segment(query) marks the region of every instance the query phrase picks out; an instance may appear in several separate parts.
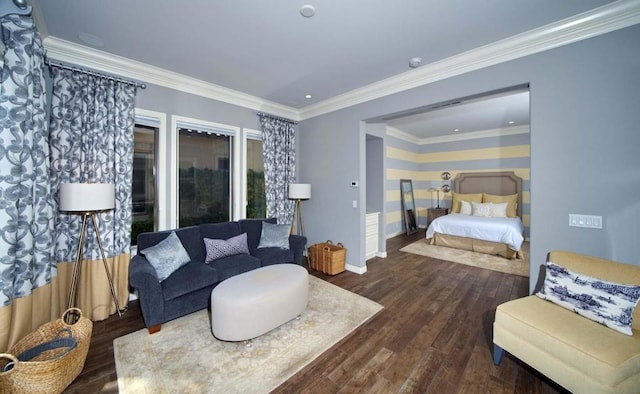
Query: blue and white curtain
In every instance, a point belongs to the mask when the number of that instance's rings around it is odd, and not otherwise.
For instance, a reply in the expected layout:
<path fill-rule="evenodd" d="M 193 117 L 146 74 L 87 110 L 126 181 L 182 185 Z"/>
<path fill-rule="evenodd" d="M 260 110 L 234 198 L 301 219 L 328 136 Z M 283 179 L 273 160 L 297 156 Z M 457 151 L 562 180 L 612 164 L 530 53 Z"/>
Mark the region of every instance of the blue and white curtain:
<path fill-rule="evenodd" d="M 53 89 L 50 119 L 51 167 L 51 181 L 55 199 L 61 183 L 115 183 L 115 210 L 98 214 L 97 220 L 103 247 L 114 278 L 117 295 L 121 304 L 125 304 L 128 296 L 128 271 L 132 214 L 132 185 L 136 86 L 109 78 L 55 67 L 52 71 Z M 79 304 L 84 314 L 94 320 L 104 319 L 115 312 L 103 266 L 97 240 L 92 224 L 88 224 L 83 261 L 81 283 L 80 287 Z M 56 213 L 55 258 L 57 262 L 75 262 L 83 215 Z"/>
<path fill-rule="evenodd" d="M 296 155 L 295 150 L 295 123 L 284 119 L 274 117 L 264 114 L 259 114 L 263 135 L 263 146 L 264 168 L 266 203 L 266 217 L 276 217 L 279 223 L 292 223 L 294 208 L 294 201 L 288 199 L 288 184 L 296 183 L 295 170 Z"/>
<path fill-rule="evenodd" d="M 55 209 L 49 181 L 49 155 L 48 132 L 45 116 L 45 107 L 44 52 L 40 36 L 30 16 L 9 15 L 1 18 L 2 38 L 5 46 L 4 63 L 1 73 L 0 102 L 0 240 L 0 352 L 30 330 L 32 326 L 49 320 L 50 314 L 48 309 L 41 313 L 32 311 L 33 301 L 29 296 L 38 289 L 50 283 L 57 271 L 53 256 L 53 213 Z M 50 299 L 51 295 L 39 291 L 41 299 Z"/>

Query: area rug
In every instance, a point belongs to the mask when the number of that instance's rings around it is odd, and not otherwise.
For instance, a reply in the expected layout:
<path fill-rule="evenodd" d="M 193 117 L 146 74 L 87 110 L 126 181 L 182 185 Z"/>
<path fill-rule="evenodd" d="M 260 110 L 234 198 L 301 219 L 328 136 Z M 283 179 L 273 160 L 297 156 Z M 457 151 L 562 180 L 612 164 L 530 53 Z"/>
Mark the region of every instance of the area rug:
<path fill-rule="evenodd" d="M 202 310 L 164 324 L 160 332 L 151 335 L 144 329 L 113 340 L 119 393 L 266 393 L 274 389 L 373 316 L 383 308 L 379 304 L 310 275 L 309 301 L 307 309 L 299 320 L 293 320 L 252 341 L 251 347 L 241 342 L 225 342 L 217 340 L 212 334 L 209 311 Z"/>
<path fill-rule="evenodd" d="M 522 276 L 529 277 L 529 242 L 524 242 L 521 249 L 525 259 L 507 259 L 503 257 L 435 245 L 430 245 L 428 240 L 423 239 L 403 247 L 400 251 L 457 263 Z"/>

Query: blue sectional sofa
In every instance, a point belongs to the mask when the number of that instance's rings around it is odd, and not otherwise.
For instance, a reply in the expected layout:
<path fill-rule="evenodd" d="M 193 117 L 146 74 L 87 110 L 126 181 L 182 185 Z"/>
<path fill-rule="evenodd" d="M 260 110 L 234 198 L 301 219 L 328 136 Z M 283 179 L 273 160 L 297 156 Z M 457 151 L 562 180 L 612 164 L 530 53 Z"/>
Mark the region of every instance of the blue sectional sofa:
<path fill-rule="evenodd" d="M 276 223 L 275 217 L 268 219 L 249 219 L 231 222 L 208 224 L 158 232 L 141 233 L 138 237 L 138 250 L 142 251 L 161 242 L 174 230 L 191 260 L 162 281 L 159 281 L 156 271 L 143 254 L 139 253 L 132 258 L 129 268 L 129 282 L 131 287 L 137 291 L 144 322 L 150 333 L 159 331 L 162 323 L 208 307 L 211 291 L 219 283 L 232 276 L 271 264 L 288 263 L 303 264 L 303 252 L 306 245 L 306 237 L 289 235 L 289 250 L 274 247 L 258 248 L 260 241 L 263 222 Z M 204 238 L 217 239 L 228 239 L 246 232 L 249 254 L 238 254 L 221 258 L 205 265 L 205 253 Z"/>

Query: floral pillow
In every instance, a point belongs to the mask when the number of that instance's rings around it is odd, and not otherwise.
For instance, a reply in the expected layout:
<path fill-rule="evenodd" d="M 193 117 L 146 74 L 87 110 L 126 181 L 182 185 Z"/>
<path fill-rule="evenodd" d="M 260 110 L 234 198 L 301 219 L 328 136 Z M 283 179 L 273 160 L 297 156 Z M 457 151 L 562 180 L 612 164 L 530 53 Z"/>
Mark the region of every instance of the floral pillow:
<path fill-rule="evenodd" d="M 552 262 L 546 262 L 546 274 L 543 287 L 537 294 L 540 298 L 547 300 L 587 318 L 627 335 L 632 335 L 632 316 L 640 298 L 640 286 L 626 285 L 602 280 L 574 272 Z"/>

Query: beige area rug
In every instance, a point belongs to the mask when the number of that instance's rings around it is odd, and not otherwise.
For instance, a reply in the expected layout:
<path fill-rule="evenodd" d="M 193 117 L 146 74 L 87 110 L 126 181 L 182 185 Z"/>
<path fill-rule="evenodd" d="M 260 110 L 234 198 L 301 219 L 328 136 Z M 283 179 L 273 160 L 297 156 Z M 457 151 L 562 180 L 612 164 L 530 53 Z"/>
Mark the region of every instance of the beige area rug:
<path fill-rule="evenodd" d="M 151 335 L 144 329 L 114 340 L 114 353 L 120 393 L 266 393 L 274 389 L 373 316 L 383 308 L 377 303 L 317 278 L 310 276 L 309 300 L 307 309 L 300 319 L 291 321 L 254 340 L 252 346 L 248 348 L 244 343 L 218 341 L 212 334 L 209 311 L 202 310 L 164 324 L 160 332 Z"/>
<path fill-rule="evenodd" d="M 408 245 L 399 251 L 425 256 L 471 266 L 522 276 L 529 277 L 529 243 L 524 241 L 521 250 L 525 259 L 509 259 L 495 255 L 491 255 L 429 244 L 428 240 L 424 239 Z"/>

